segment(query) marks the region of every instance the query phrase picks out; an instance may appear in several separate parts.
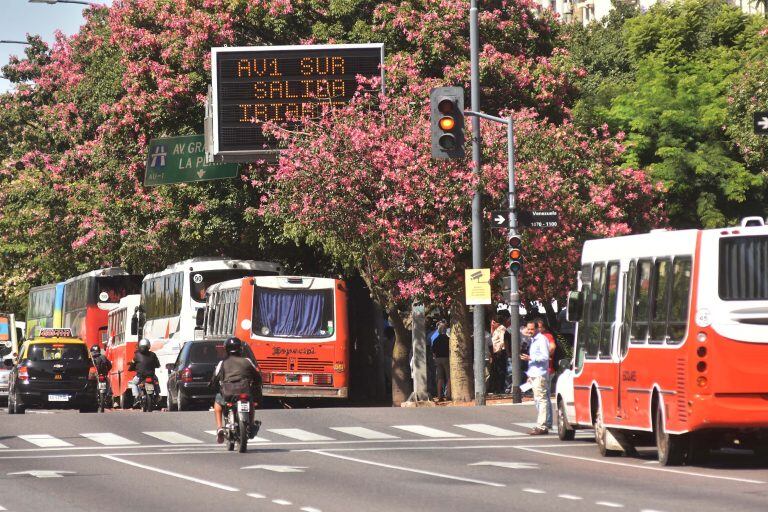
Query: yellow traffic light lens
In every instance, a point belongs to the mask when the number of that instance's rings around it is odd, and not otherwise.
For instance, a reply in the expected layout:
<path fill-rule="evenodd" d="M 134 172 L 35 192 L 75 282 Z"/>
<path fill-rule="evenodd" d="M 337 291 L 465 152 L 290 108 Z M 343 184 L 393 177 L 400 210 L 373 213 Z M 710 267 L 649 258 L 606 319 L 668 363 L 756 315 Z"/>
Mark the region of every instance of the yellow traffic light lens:
<path fill-rule="evenodd" d="M 509 255 L 511 259 L 520 259 L 521 255 L 521 250 L 517 248 L 513 248 L 510 252 Z"/>
<path fill-rule="evenodd" d="M 439 125 L 442 130 L 447 131 L 452 131 L 455 126 L 455 122 L 454 118 L 447 116 L 446 117 L 442 117 L 439 122 Z"/>

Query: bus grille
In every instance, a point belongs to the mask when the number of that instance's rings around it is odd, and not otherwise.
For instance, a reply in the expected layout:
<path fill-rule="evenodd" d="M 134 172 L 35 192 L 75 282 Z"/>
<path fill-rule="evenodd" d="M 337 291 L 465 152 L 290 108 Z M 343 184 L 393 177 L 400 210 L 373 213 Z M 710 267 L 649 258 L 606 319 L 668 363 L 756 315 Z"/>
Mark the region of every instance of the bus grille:
<path fill-rule="evenodd" d="M 287 369 L 287 359 L 283 357 L 268 357 L 264 359 L 259 361 L 259 366 L 262 370 L 269 371 L 283 371 Z"/>
<path fill-rule="evenodd" d="M 331 386 L 333 382 L 333 378 L 332 374 L 314 374 L 314 384 L 321 386 Z"/>
<path fill-rule="evenodd" d="M 676 375 L 676 404 L 678 412 L 678 419 L 682 422 L 687 422 L 688 416 L 686 405 L 686 382 L 687 358 L 677 358 Z"/>
<path fill-rule="evenodd" d="M 321 361 L 313 359 L 299 358 L 298 363 L 298 370 L 303 371 L 318 372 L 327 371 L 331 368 L 333 363 L 330 361 Z"/>

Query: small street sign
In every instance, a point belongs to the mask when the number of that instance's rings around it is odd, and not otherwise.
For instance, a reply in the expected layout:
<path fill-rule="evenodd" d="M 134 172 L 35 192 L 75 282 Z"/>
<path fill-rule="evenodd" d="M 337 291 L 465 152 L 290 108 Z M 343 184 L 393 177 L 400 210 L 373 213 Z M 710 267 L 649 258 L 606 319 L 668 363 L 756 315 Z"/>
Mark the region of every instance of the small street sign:
<path fill-rule="evenodd" d="M 465 269 L 465 279 L 466 305 L 487 305 L 492 303 L 490 279 L 490 269 L 486 268 L 480 269 Z"/>
<path fill-rule="evenodd" d="M 532 228 L 553 228 L 559 226 L 559 214 L 555 211 L 537 211 L 534 210 L 530 211 L 520 211 L 517 215 L 518 226 Z"/>
<path fill-rule="evenodd" d="M 753 123 L 754 133 L 758 135 L 768 135 L 768 111 L 759 111 L 753 113 Z"/>
<path fill-rule="evenodd" d="M 509 225 L 508 219 L 509 215 L 509 210 L 496 210 L 491 212 L 491 228 L 507 228 Z"/>
<path fill-rule="evenodd" d="M 155 139 L 150 141 L 144 182 L 144 186 L 150 186 L 234 178 L 238 175 L 238 164 L 205 163 L 205 148 L 203 135 L 191 135 L 167 138 Z"/>

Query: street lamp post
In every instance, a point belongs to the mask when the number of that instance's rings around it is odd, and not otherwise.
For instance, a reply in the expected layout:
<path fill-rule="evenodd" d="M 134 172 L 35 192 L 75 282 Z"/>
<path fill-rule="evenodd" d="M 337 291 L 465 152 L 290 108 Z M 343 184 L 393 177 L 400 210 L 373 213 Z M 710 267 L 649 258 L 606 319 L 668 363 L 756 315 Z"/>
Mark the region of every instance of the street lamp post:
<path fill-rule="evenodd" d="M 42 3 L 52 5 L 59 3 L 77 4 L 81 5 L 92 6 L 100 5 L 95 2 L 92 2 L 84 0 L 27 0 L 31 3 Z"/>

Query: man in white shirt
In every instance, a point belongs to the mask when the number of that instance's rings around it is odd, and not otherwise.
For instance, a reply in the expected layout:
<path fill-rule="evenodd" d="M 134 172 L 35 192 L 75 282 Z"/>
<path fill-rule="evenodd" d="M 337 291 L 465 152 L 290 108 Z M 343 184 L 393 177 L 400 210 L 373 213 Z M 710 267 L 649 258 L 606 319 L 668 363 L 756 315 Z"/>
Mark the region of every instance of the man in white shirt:
<path fill-rule="evenodd" d="M 533 338 L 528 355 L 524 354 L 520 356 L 522 360 L 528 361 L 528 367 L 527 372 L 528 380 L 531 384 L 535 402 L 537 409 L 537 426 L 530 431 L 528 435 L 544 435 L 548 433 L 548 429 L 546 425 L 547 413 L 547 379 L 549 364 L 549 340 L 541 333 L 537 333 Z"/>

